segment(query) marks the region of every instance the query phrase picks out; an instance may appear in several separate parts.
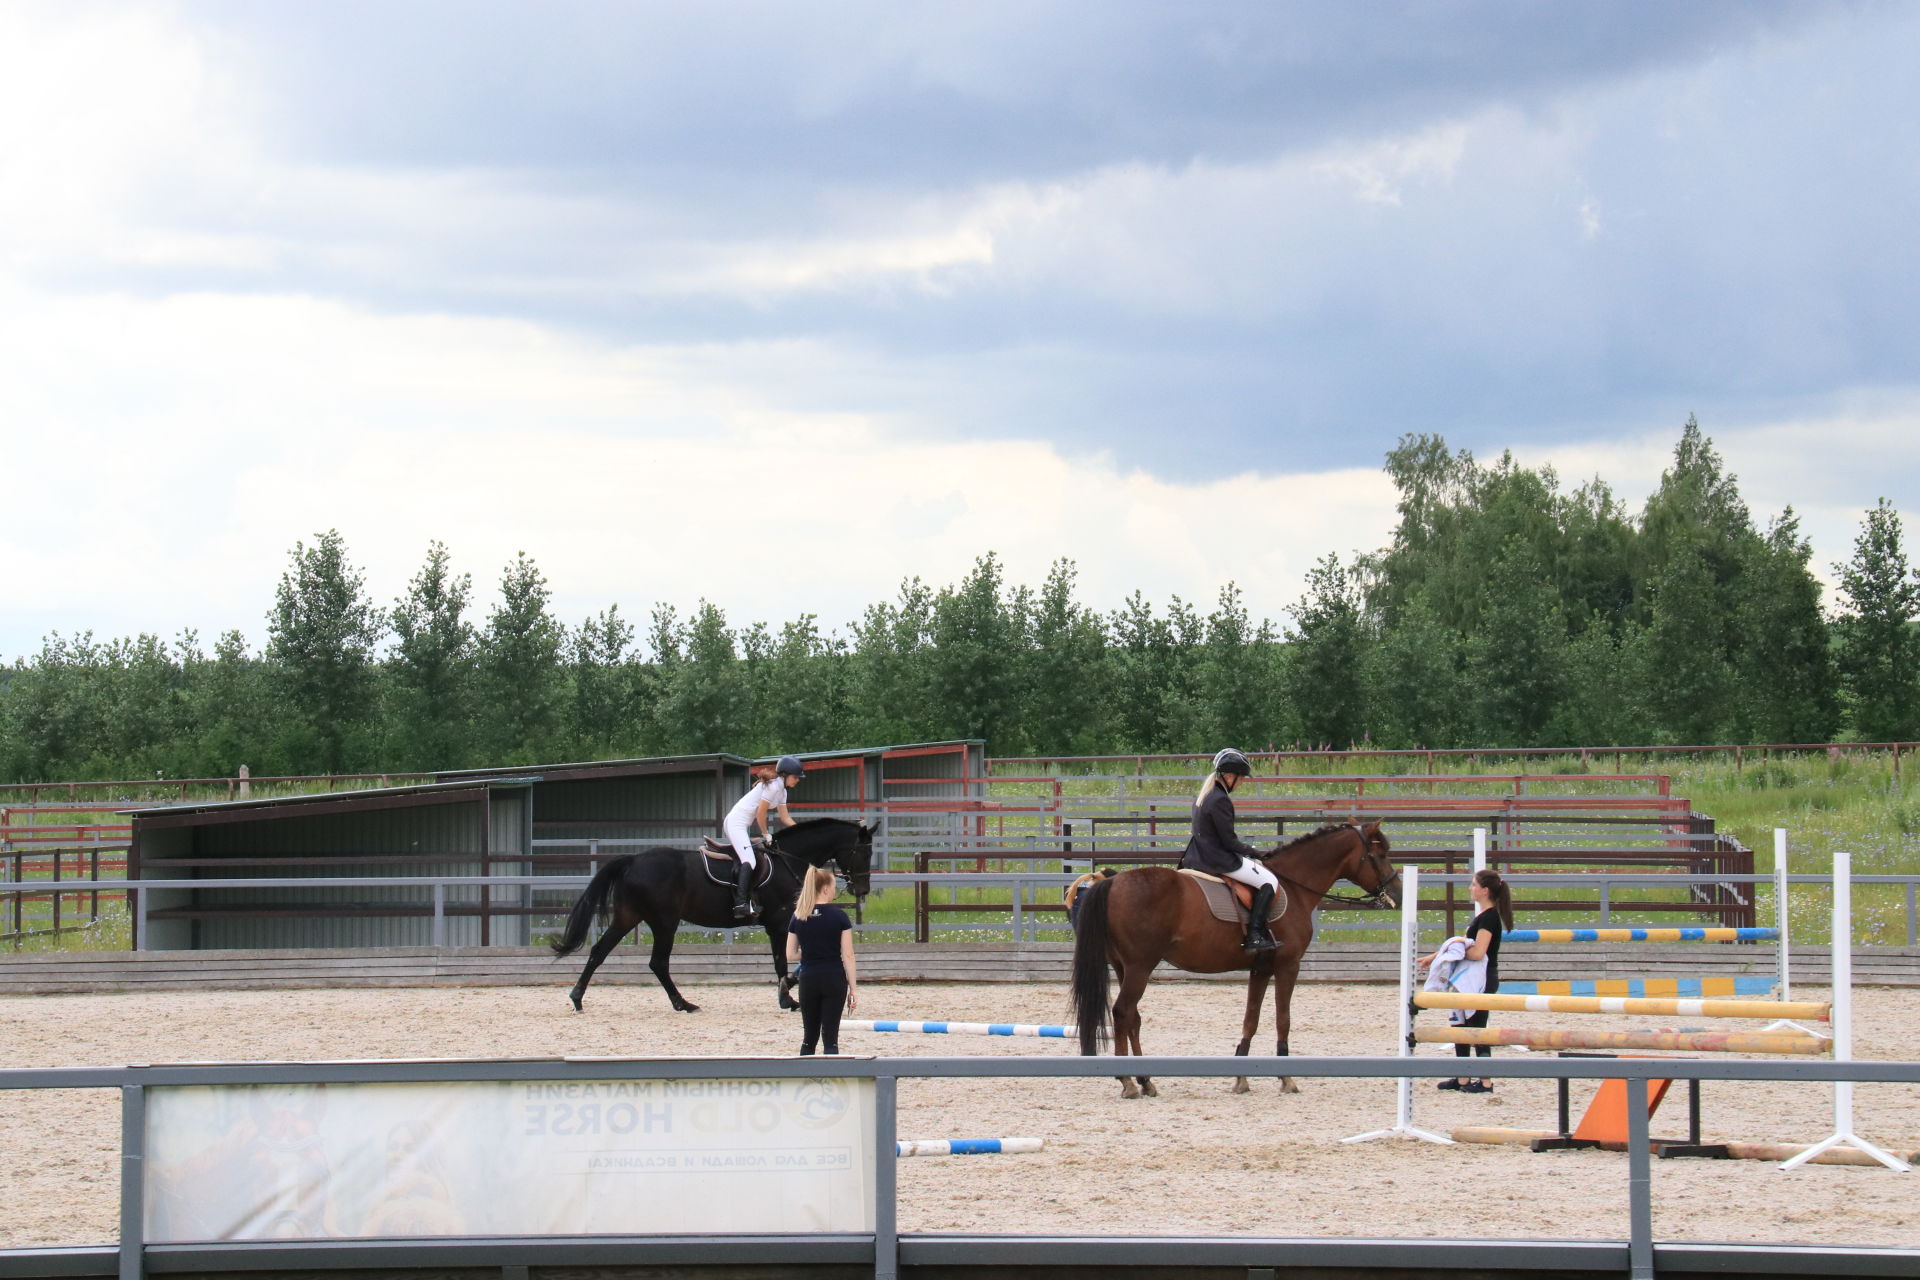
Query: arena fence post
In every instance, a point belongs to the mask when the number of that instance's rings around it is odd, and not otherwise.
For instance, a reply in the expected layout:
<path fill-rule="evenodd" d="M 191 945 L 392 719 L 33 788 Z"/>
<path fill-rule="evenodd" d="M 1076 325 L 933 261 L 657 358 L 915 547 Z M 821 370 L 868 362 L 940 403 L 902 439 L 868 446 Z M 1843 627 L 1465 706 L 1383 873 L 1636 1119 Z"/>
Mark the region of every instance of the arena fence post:
<path fill-rule="evenodd" d="M 1645 1077 L 1625 1080 L 1628 1130 L 1629 1184 L 1629 1273 L 1632 1280 L 1655 1280 L 1651 1199 L 1651 1158 L 1648 1105 L 1648 1085 Z"/>
<path fill-rule="evenodd" d="M 122 1114 L 119 1245 L 118 1250 L 118 1280 L 144 1280 L 144 1178 L 146 1119 L 144 1087 L 139 1085 L 121 1087 Z"/>
<path fill-rule="evenodd" d="M 875 1098 L 874 1167 L 874 1280 L 898 1280 L 897 1165 L 897 1077 L 879 1074 L 874 1080 Z"/>

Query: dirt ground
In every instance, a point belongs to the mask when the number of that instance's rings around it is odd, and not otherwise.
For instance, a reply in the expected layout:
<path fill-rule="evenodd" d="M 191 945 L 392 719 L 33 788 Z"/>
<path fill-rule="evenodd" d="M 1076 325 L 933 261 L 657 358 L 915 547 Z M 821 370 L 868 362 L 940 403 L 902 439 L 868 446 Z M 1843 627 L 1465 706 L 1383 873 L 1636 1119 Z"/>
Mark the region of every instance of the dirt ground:
<path fill-rule="evenodd" d="M 1392 1122 L 1391 1081 L 1302 1080 L 1303 1093 L 1283 1097 L 1272 1079 L 1234 1096 L 1223 1079 L 1162 1079 L 1160 1097 L 1123 1103 L 1113 1080 L 901 1082 L 902 1138 L 1040 1136 L 1047 1148 L 1035 1155 L 909 1159 L 900 1164 L 902 1231 L 1625 1238 L 1627 1158 L 1603 1151 L 1532 1154 L 1523 1147 L 1439 1146 L 1396 1140 L 1342 1146 L 1339 1138 Z M 0 1066 L 110 1065 L 191 1060 L 342 1059 L 378 1057 L 770 1054 L 797 1048 L 798 1018 L 775 1010 L 768 986 L 691 987 L 701 1013 L 674 1014 L 654 986 L 597 986 L 576 1016 L 561 984 L 549 987 L 166 993 L 0 999 Z M 1920 1173 L 1815 1165 L 1785 1175 L 1770 1163 L 1674 1160 L 1654 1163 L 1655 1233 L 1668 1240 L 1904 1245 L 1920 1244 Z M 118 1100 L 108 1092 L 16 1091 L 0 1103 L 0 1247 L 102 1243 L 116 1237 Z M 1042 1022 L 1065 1021 L 1059 986 L 867 985 L 859 1017 Z M 1815 1142 L 1831 1130 L 1830 1086 L 1706 1084 L 1708 1138 Z M 1303 986 L 1295 998 L 1293 1052 L 1307 1055 L 1390 1054 L 1395 993 L 1386 986 Z M 1142 1037 L 1148 1053 L 1212 1054 L 1231 1050 L 1243 1001 L 1238 985 L 1186 983 L 1149 989 Z M 1487 1096 L 1438 1092 L 1422 1081 L 1415 1096 L 1419 1124 L 1444 1132 L 1460 1124 L 1549 1129 L 1555 1117 L 1551 1082 L 1507 1081 Z M 1861 1058 L 1900 1058 L 1920 1020 L 1920 990 L 1871 988 L 1856 992 L 1856 1051 Z M 1920 1087 L 1860 1085 L 1856 1095 L 1857 1131 L 1892 1151 L 1920 1151 Z M 1063 1041 L 847 1033 L 843 1050 L 892 1054 L 1071 1054 Z M 1626 1028 L 1627 1020 L 1507 1014 L 1496 1024 Z M 1676 1090 L 1654 1133 L 1684 1131 L 1684 1097 Z"/>

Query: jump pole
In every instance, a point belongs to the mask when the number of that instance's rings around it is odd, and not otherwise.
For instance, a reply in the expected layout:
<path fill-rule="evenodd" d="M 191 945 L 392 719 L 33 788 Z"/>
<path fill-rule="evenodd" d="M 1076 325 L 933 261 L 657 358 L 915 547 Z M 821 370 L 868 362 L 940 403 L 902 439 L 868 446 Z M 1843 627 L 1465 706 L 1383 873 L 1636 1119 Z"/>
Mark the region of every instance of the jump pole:
<path fill-rule="evenodd" d="M 1071 1039 L 1077 1036 L 1077 1027 L 1052 1024 L 1008 1024 L 936 1021 L 870 1020 L 844 1020 L 840 1026 L 845 1030 L 885 1033 L 950 1034 Z"/>
<path fill-rule="evenodd" d="M 903 1157 L 996 1154 L 1021 1154 L 1041 1151 L 1046 1143 L 1040 1138 L 1011 1137 L 992 1139 L 906 1140 L 896 1142 L 896 1156 Z"/>
<path fill-rule="evenodd" d="M 1487 867 L 1487 860 L 1488 831 L 1484 828 L 1474 828 L 1473 833 L 1473 844 L 1472 871 L 1476 874 Z"/>
<path fill-rule="evenodd" d="M 1779 985 L 1778 1000 L 1791 1001 L 1789 925 L 1788 836 L 1786 828 L 1774 828 L 1777 959 Z M 1767 1026 L 1766 1031 L 1782 1031 L 1790 1029 L 1825 1038 L 1827 1033 L 1784 1019 Z"/>
<path fill-rule="evenodd" d="M 1838 849 L 1833 853 L 1831 953 L 1833 1013 L 1832 1056 L 1835 1062 L 1852 1062 L 1851 1009 L 1851 853 Z M 1853 1081 L 1834 1082 L 1834 1134 L 1779 1165 L 1782 1170 L 1791 1170 L 1834 1148 L 1848 1146 L 1863 1152 L 1894 1171 L 1912 1171 L 1912 1165 L 1858 1136 L 1853 1130 Z"/>
<path fill-rule="evenodd" d="M 1413 963 L 1417 942 L 1417 926 L 1419 899 L 1418 868 L 1407 865 L 1402 871 L 1403 886 L 1400 953 L 1397 1057 L 1412 1057 L 1412 985 Z M 1396 1082 L 1396 1119 L 1391 1127 L 1343 1138 L 1342 1143 L 1357 1143 L 1387 1137 L 1413 1138 L 1445 1145 L 1454 1145 L 1451 1138 L 1415 1126 L 1413 1122 L 1412 1079 L 1400 1076 Z"/>

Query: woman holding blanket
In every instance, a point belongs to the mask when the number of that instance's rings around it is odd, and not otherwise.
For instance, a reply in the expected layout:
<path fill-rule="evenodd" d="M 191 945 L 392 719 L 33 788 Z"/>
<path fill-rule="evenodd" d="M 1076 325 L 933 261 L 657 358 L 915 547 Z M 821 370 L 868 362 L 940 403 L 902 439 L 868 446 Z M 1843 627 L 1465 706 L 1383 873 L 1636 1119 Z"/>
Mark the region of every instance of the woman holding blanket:
<path fill-rule="evenodd" d="M 1498 873 L 1487 867 L 1475 873 L 1470 885 L 1470 896 L 1477 910 L 1462 939 L 1452 939 L 1437 952 L 1421 959 L 1418 964 L 1423 971 L 1463 940 L 1465 945 L 1458 959 L 1458 967 L 1484 964 L 1484 984 L 1481 988 L 1487 995 L 1496 993 L 1499 985 L 1498 954 L 1503 933 L 1514 926 L 1510 890 Z M 1438 1089 L 1477 1093 L 1492 1092 L 1493 1086 L 1488 1079 L 1471 1080 L 1458 1077 L 1439 1082 Z M 1482 1029 L 1488 1025 L 1489 1011 L 1481 1008 L 1460 1020 L 1456 1025 Z M 1491 1046 L 1455 1044 L 1456 1057 L 1491 1056 Z"/>
<path fill-rule="evenodd" d="M 806 875 L 788 934 L 786 957 L 790 964 L 798 963 L 798 996 L 803 1024 L 802 1056 L 811 1056 L 822 1041 L 825 1054 L 838 1054 L 838 1034 L 842 1012 L 857 1009 L 857 983 L 852 924 L 843 910 L 830 904 L 838 886 L 832 869 L 812 867 Z"/>

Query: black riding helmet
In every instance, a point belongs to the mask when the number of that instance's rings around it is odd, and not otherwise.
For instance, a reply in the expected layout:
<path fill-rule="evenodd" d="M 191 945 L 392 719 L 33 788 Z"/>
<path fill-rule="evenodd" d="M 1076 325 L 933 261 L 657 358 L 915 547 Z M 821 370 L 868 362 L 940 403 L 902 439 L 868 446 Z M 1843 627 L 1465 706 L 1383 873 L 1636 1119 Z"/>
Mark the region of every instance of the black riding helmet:
<path fill-rule="evenodd" d="M 1243 777 L 1252 775 L 1252 767 L 1247 757 L 1237 749 L 1225 748 L 1218 752 L 1212 760 L 1212 770 L 1217 773 L 1236 774 Z"/>
<path fill-rule="evenodd" d="M 789 775 L 804 779 L 805 773 L 804 764 L 796 757 L 789 754 L 780 758 L 776 766 L 776 772 L 781 775 Z"/>

